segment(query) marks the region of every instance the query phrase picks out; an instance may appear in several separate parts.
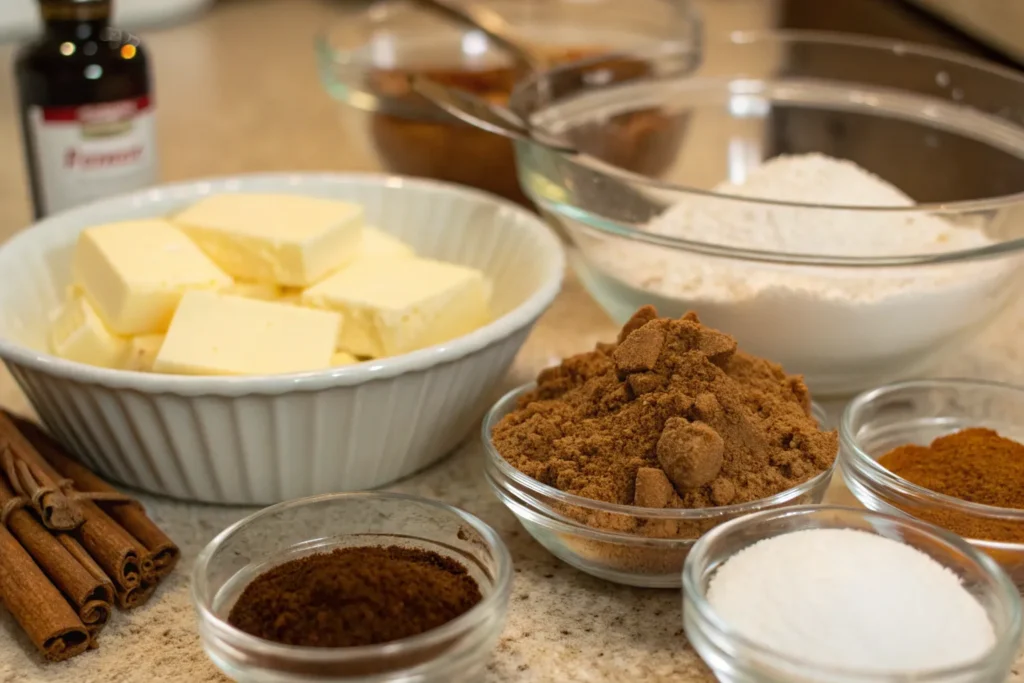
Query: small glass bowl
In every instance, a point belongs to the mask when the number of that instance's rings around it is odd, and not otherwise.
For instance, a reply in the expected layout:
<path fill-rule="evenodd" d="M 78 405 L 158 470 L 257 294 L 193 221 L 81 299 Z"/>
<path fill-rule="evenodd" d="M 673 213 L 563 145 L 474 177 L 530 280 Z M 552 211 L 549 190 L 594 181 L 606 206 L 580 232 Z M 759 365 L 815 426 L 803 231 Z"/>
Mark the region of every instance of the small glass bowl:
<path fill-rule="evenodd" d="M 619 584 L 650 588 L 678 588 L 681 584 L 681 571 L 688 553 L 699 537 L 717 525 L 753 512 L 809 503 L 820 503 L 828 488 L 835 466 L 799 485 L 771 497 L 747 503 L 703 509 L 675 509 L 643 508 L 597 501 L 561 491 L 529 477 L 510 465 L 494 447 L 491 436 L 494 426 L 517 405 L 519 398 L 536 386 L 531 383 L 510 391 L 494 405 L 484 419 L 482 433 L 486 453 L 485 476 L 496 495 L 535 539 L 557 558 L 590 575 Z M 651 536 L 609 530 L 617 525 L 631 524 L 643 520 Z M 813 414 L 820 424 L 825 424 L 825 415 L 818 405 L 813 405 Z"/>
<path fill-rule="evenodd" d="M 722 683 L 992 683 L 1002 683 L 1006 680 L 1020 644 L 1022 632 L 1022 614 L 1019 596 L 1005 573 L 986 555 L 977 551 L 961 539 L 934 526 L 904 517 L 896 517 L 859 509 L 825 506 L 801 506 L 753 514 L 721 526 L 705 536 L 694 546 L 683 571 L 683 618 L 686 634 L 694 648 Z M 995 630 L 997 642 L 993 650 L 980 660 L 964 666 L 904 675 L 826 668 L 779 654 L 752 642 L 733 631 L 709 605 L 706 592 L 712 578 L 720 566 L 735 554 L 759 541 L 795 531 L 823 528 L 860 530 L 904 543 L 926 554 L 958 575 L 966 588 L 983 606 Z"/>
<path fill-rule="evenodd" d="M 321 79 L 329 94 L 347 106 L 343 118 L 350 131 L 345 143 L 367 145 L 362 156 L 375 159 L 385 170 L 403 175 L 422 176 L 473 186 L 528 205 L 517 179 L 513 147 L 507 139 L 463 124 L 408 89 L 407 73 L 424 73 L 453 87 L 468 88 L 478 95 L 501 102 L 506 101 L 519 74 L 509 56 L 490 42 L 483 33 L 453 23 L 407 1 L 385 0 L 374 3 L 357 17 L 340 20 L 320 34 L 316 43 Z M 599 53 L 616 53 L 652 44 L 680 45 L 695 55 L 699 54 L 699 23 L 688 0 L 537 0 L 481 0 L 484 5 L 501 15 L 524 42 L 549 53 L 559 62 L 568 63 Z M 612 130 L 639 172 L 661 171 L 661 156 L 634 152 L 635 145 L 660 146 L 642 129 L 628 135 Z M 635 70 L 632 62 L 620 65 L 619 71 Z M 642 127 L 642 121 L 634 121 L 632 128 Z"/>
<path fill-rule="evenodd" d="M 969 543 L 992 556 L 1009 574 L 1020 589 L 1024 591 L 1024 543 L 1007 540 L 1024 535 L 1024 511 L 976 504 L 934 492 L 911 483 L 878 464 L 877 459 L 896 447 L 907 444 L 927 445 L 938 437 L 971 427 L 988 427 L 1011 439 L 1024 443 L 1024 388 L 996 382 L 958 379 L 942 379 L 902 382 L 866 392 L 853 399 L 845 409 L 840 425 L 840 446 L 841 470 L 847 486 L 859 502 L 871 510 L 914 517 L 936 524 L 967 538 Z M 998 529 L 1002 538 L 978 539 L 972 537 L 980 524 Z"/>
<path fill-rule="evenodd" d="M 513 573 L 511 555 L 495 531 L 474 516 L 440 502 L 394 493 L 351 493 L 309 497 L 268 507 L 224 530 L 201 552 L 192 574 L 192 595 L 199 617 L 199 632 L 205 651 L 222 671 L 238 682 L 283 683 L 317 681 L 424 683 L 437 680 L 456 683 L 478 680 L 504 625 Z M 365 545 L 396 545 L 432 551 L 458 560 L 478 583 L 484 599 L 471 610 L 442 626 L 420 635 L 380 645 L 345 648 L 298 647 L 271 642 L 240 631 L 225 621 L 236 599 L 251 580 L 273 566 L 304 556 L 340 547 Z"/>

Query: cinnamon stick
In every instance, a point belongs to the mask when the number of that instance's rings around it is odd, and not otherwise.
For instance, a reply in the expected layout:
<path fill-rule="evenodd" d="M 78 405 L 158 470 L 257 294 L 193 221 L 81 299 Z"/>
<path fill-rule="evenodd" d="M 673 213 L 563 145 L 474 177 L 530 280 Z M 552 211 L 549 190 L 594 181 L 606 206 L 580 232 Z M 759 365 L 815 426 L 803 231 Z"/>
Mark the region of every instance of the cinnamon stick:
<path fill-rule="evenodd" d="M 72 530 L 82 523 L 82 515 L 77 506 L 73 505 L 60 487 L 60 475 L 45 463 L 32 446 L 5 413 L 0 412 L 0 464 L 15 492 L 29 499 L 46 527 L 55 530 Z"/>
<path fill-rule="evenodd" d="M 111 582 L 89 558 L 88 562 L 94 567 L 84 566 L 81 560 L 73 554 L 25 508 L 17 507 L 19 499 L 4 478 L 0 475 L 0 509 L 9 510 L 5 520 L 7 528 L 53 583 L 76 609 L 79 618 L 93 638 L 106 623 L 110 617 L 115 591 Z"/>
<path fill-rule="evenodd" d="M 34 644 L 48 660 L 61 661 L 81 653 L 89 647 L 90 635 L 72 608 L 14 536 L 4 527 L 0 525 L 0 598 Z"/>
<path fill-rule="evenodd" d="M 94 501 L 130 534 L 142 544 L 152 557 L 155 577 L 160 579 L 170 573 L 180 558 L 180 551 L 170 538 L 150 519 L 141 505 L 135 500 L 123 500 L 123 495 L 115 488 L 81 464 L 67 456 L 60 444 L 35 424 L 23 419 L 14 419 L 16 426 L 43 458 L 63 476 L 73 481 L 76 491 L 97 494 L 108 494 L 114 498 L 110 500 L 94 497 Z"/>
<path fill-rule="evenodd" d="M 116 591 L 128 590 L 140 585 L 144 571 L 152 572 L 152 562 L 148 557 L 146 551 L 122 528 L 91 501 L 79 501 L 85 518 L 84 523 L 72 533 L 107 576 L 112 579 Z"/>
<path fill-rule="evenodd" d="M 127 610 L 135 608 L 145 603 L 154 594 L 158 581 L 152 581 L 144 580 L 141 584 L 131 589 L 117 592 L 117 596 L 118 604 L 121 609 Z"/>
<path fill-rule="evenodd" d="M 88 595 L 81 604 L 77 604 L 80 618 L 94 639 L 110 617 L 114 600 L 114 588 L 110 579 L 75 538 L 67 533 L 56 534 L 55 539 L 70 556 L 96 581 L 105 587 L 103 595 L 98 592 Z"/>
<path fill-rule="evenodd" d="M 143 570 L 152 572 L 153 564 L 144 547 L 90 500 L 76 498 L 75 509 L 82 521 L 73 531 L 75 536 L 115 585 L 115 590 L 128 590 L 140 584 Z M 54 483 L 61 481 L 62 477 L 39 452 L 32 442 L 18 428 L 30 423 L 19 418 L 15 425 L 15 418 L 4 411 L 0 411 L 0 444 L 6 436 L 8 443 L 17 444 L 18 455 L 39 474 Z M 42 433 L 37 427 L 34 433 Z"/>

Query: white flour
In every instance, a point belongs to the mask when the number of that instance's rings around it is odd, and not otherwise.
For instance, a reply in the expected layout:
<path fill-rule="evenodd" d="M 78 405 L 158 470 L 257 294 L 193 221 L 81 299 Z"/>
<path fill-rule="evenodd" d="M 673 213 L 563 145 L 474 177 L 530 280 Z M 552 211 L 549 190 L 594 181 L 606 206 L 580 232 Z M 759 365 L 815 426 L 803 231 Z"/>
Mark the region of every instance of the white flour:
<path fill-rule="evenodd" d="M 968 326 L 981 324 L 999 303 L 1006 270 L 990 262 L 904 268 L 872 268 L 784 266 L 719 258 L 618 240 L 601 241 L 584 236 L 579 246 L 600 268 L 583 276 L 620 318 L 642 303 L 655 303 L 668 316 L 696 309 L 704 322 L 734 335 L 748 351 L 781 362 L 788 371 L 805 374 L 812 389 L 826 393 L 847 393 L 912 372 L 912 366 Z M 839 256 L 897 256 L 955 251 L 988 245 L 992 241 L 976 225 L 958 226 L 938 216 L 915 212 L 824 210 L 698 197 L 672 207 L 647 225 L 647 230 L 667 236 L 735 247 L 781 252 Z M 849 206 L 913 207 L 913 201 L 893 186 L 852 163 L 816 154 L 776 157 L 752 171 L 742 184 L 721 183 L 714 191 L 753 198 Z"/>
<path fill-rule="evenodd" d="M 707 598 L 711 606 L 729 626 L 752 641 L 786 655 L 822 666 L 906 673 L 966 663 L 987 653 L 996 643 L 994 628 L 982 606 L 961 584 L 956 575 L 920 551 L 902 543 L 866 532 L 844 529 L 815 529 L 784 534 L 752 545 L 726 561 L 710 581 Z"/>

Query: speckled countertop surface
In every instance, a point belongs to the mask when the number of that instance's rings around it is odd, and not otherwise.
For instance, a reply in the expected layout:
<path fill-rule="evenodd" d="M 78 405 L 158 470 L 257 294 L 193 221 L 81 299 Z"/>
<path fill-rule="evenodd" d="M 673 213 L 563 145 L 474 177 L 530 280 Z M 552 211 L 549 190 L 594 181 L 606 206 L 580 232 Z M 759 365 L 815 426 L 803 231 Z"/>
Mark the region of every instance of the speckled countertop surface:
<path fill-rule="evenodd" d="M 372 170 L 376 165 L 351 138 L 340 109 L 325 96 L 317 83 L 311 44 L 313 32 L 327 20 L 337 20 L 354 5 L 346 0 L 236 0 L 223 3 L 197 22 L 143 36 L 154 54 L 163 176 L 167 180 L 265 170 Z M 395 485 L 393 489 L 442 499 L 476 514 L 495 527 L 510 546 L 517 567 L 509 620 L 488 671 L 487 682 L 701 682 L 713 680 L 686 642 L 682 630 L 679 592 L 635 590 L 598 581 L 559 563 L 529 537 L 483 485 L 479 444 L 474 440 L 430 470 Z M 7 615 L 0 613 L 0 683 L 107 683 L 154 681 L 193 683 L 223 680 L 200 649 L 188 592 L 188 570 L 196 554 L 219 530 L 247 514 L 250 510 L 188 505 L 149 497 L 144 500 L 159 523 L 179 542 L 185 554 L 182 565 L 147 606 L 128 615 L 118 614 L 103 636 L 100 650 L 60 665 L 44 666 Z M 540 321 L 504 386 L 520 384 L 553 359 L 585 349 L 615 333 L 611 323 L 571 278 L 552 310 Z M 0 174 L 0 241 L 30 223 L 10 73 L 11 47 L 0 47 Z M 941 373 L 1024 380 L 1024 307 L 1017 306 L 949 362 Z M 712 0 L 706 18 L 709 23 L 755 23 L 763 14 L 757 0 Z M 4 371 L 0 370 L 0 406 L 26 410 L 24 399 Z M 1024 683 L 1024 659 L 1011 680 Z M 834 486 L 833 500 L 847 500 L 848 494 Z"/>

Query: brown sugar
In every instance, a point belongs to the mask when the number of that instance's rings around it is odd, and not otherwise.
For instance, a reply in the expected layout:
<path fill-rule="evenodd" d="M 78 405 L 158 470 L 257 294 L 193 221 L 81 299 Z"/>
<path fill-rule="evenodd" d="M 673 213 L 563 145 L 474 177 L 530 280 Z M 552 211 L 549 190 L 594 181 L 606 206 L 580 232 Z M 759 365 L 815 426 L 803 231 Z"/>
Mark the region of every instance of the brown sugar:
<path fill-rule="evenodd" d="M 740 352 L 733 337 L 702 325 L 693 312 L 677 320 L 658 317 L 653 307 L 644 307 L 625 325 L 616 344 L 600 344 L 595 350 L 565 359 L 560 365 L 540 372 L 536 388 L 521 398 L 516 409 L 494 426 L 493 445 L 509 463 L 532 478 L 566 492 L 599 501 L 644 507 L 701 508 L 756 501 L 795 487 L 832 467 L 838 449 L 835 431 L 822 431 L 811 414 L 809 394 L 801 378 L 786 375 L 779 365 Z M 653 531 L 639 527 L 675 522 L 611 515 L 587 517 L 588 524 L 648 535 Z M 654 535 L 672 535 L 671 530 L 658 528 Z"/>
<path fill-rule="evenodd" d="M 483 599 L 478 584 L 460 563 L 436 553 L 414 548 L 369 546 L 341 548 L 300 558 L 277 566 L 256 577 L 244 590 L 231 610 L 228 621 L 233 626 L 254 636 L 284 644 L 315 647 L 349 647 L 380 644 L 417 635 L 438 627 L 467 612 Z"/>

